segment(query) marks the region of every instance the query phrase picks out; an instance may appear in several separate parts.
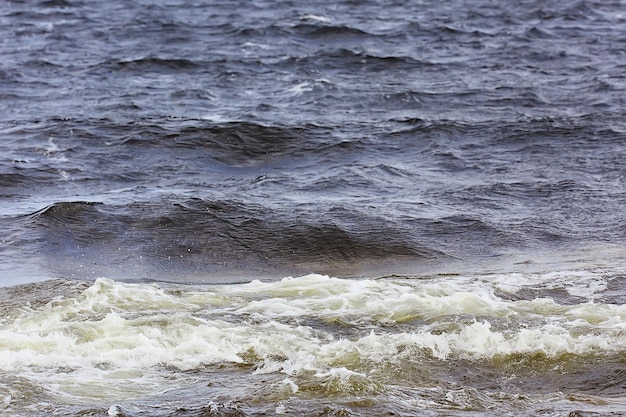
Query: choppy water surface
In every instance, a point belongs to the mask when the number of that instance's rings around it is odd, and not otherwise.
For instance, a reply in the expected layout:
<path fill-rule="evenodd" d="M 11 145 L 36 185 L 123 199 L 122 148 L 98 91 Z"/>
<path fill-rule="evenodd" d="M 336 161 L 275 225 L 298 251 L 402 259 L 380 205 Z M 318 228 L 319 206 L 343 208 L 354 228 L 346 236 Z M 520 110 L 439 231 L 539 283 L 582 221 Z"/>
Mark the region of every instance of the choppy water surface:
<path fill-rule="evenodd" d="M 34 415 L 138 415 L 443 415 L 453 413 L 489 415 L 563 415 L 569 412 L 596 415 L 619 415 L 626 405 L 625 321 L 624 272 L 575 272 L 564 273 L 413 278 L 341 279 L 318 275 L 200 288 L 117 283 L 103 278 L 92 283 L 59 281 L 12 288 L 3 291 L 2 349 L 0 386 L 5 393 L 4 408 Z M 62 294 L 45 303 L 43 288 Z"/>
<path fill-rule="evenodd" d="M 621 1 L 450 1 L 274 2 L 27 0 L 0 2 L 0 404 L 8 415 L 423 415 L 621 415 L 626 407 L 625 328 L 626 147 L 625 90 L 626 5 Z"/>

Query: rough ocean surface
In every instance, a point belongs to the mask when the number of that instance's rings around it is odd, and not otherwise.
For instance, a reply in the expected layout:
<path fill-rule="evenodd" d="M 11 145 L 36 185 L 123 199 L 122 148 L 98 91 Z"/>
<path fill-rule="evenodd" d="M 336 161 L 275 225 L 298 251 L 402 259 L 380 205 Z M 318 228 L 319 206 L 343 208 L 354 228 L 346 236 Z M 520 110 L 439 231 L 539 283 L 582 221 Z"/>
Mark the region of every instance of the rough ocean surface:
<path fill-rule="evenodd" d="M 0 409 L 12 415 L 317 415 L 619 415 L 626 406 L 626 244 L 626 4 L 622 1 L 330 1 L 18 0 L 0 2 L 0 332 Z"/>

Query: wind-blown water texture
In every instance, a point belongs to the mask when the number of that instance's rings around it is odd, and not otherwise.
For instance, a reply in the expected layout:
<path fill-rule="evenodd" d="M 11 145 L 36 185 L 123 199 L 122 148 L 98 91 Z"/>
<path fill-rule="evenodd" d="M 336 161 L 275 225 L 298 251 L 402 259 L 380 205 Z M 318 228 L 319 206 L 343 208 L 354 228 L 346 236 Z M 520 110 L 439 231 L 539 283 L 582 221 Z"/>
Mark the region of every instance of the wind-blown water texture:
<path fill-rule="evenodd" d="M 320 272 L 347 275 L 409 262 L 420 266 L 458 258 L 468 261 L 536 251 L 576 249 L 581 245 L 621 244 L 626 228 L 624 217 L 624 59 L 621 49 L 626 31 L 621 3 L 567 2 L 479 2 L 467 3 L 389 2 L 294 4 L 290 3 L 136 2 L 132 5 L 117 2 L 4 2 L 1 21 L 2 145 L 0 179 L 3 207 L 2 269 L 15 276 L 121 275 L 164 278 L 233 274 L 250 271 L 272 275 Z"/>
<path fill-rule="evenodd" d="M 310 1 L 158 1 L 25 0 L 0 2 L 0 287 L 0 407 L 14 415 L 384 415 L 620 415 L 624 407 L 624 313 L 626 105 L 626 9 L 623 1 Z"/>

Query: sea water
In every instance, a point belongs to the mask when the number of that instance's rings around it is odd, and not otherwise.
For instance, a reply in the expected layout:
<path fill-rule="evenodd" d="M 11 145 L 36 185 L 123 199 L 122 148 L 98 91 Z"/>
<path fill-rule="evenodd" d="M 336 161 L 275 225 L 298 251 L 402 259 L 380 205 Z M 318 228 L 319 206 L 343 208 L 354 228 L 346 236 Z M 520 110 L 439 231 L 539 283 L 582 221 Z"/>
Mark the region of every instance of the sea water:
<path fill-rule="evenodd" d="M 626 126 L 624 117 L 626 16 L 622 2 L 570 1 L 311 1 L 142 1 L 26 0 L 0 3 L 0 411 L 15 416 L 137 416 L 280 415 L 309 416 L 452 415 L 579 416 L 622 415 L 626 409 L 625 208 Z"/>

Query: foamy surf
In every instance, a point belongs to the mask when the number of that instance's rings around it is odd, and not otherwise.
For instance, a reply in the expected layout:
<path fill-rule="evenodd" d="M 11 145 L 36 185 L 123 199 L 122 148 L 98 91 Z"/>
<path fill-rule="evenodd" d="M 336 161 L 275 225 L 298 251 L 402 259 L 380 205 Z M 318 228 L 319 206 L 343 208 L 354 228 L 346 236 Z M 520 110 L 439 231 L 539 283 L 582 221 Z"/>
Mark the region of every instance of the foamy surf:
<path fill-rule="evenodd" d="M 342 401 L 365 397 L 375 402 L 402 401 L 403 407 L 429 409 L 450 408 L 456 397 L 474 392 L 471 407 L 488 408 L 496 394 L 480 394 L 471 382 L 464 387 L 462 375 L 470 381 L 491 375 L 501 383 L 533 374 L 540 379 L 551 373 L 581 373 L 592 363 L 615 363 L 623 373 L 621 358 L 626 350 L 626 305 L 600 302 L 612 276 L 603 270 L 527 276 L 534 288 L 546 287 L 532 298 L 526 297 L 523 283 L 515 291 L 510 284 L 512 276 L 398 277 L 375 279 L 342 279 L 314 274 L 277 281 L 202 287 L 123 283 L 101 278 L 82 291 L 57 297 L 42 305 L 24 306 L 6 312 L 0 326 L 0 365 L 6 410 L 20 409 L 20 387 L 15 388 L 15 378 L 51 396 L 73 404 L 133 401 L 159 391 L 184 390 L 199 384 L 218 384 L 231 373 L 244 398 L 260 383 L 271 402 L 282 401 L 279 412 L 288 413 L 287 403 L 300 399 L 304 402 L 320 395 Z M 573 303 L 569 291 L 557 292 L 561 299 L 548 296 L 561 279 L 564 288 L 579 278 L 598 285 L 570 286 L 579 302 Z M 460 392 L 441 389 L 442 369 Z M 425 398 L 408 401 L 406 394 Z"/>

